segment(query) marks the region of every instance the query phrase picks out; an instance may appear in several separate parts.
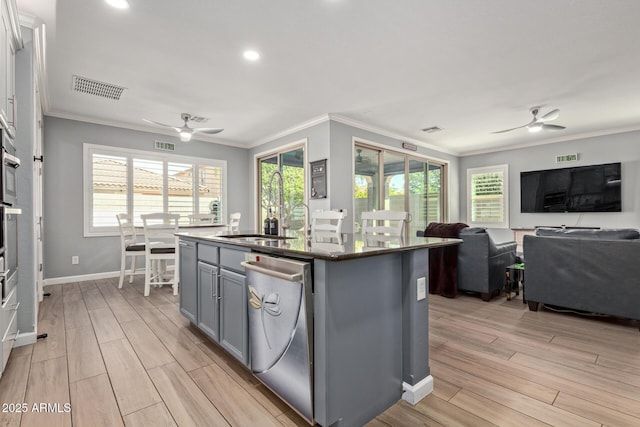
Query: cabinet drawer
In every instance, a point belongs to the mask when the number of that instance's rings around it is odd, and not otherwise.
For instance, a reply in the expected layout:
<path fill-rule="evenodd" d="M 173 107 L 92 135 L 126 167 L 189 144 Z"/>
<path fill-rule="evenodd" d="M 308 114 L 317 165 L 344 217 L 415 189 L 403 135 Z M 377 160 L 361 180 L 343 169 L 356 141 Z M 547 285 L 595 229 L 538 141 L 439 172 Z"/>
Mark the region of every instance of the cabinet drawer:
<path fill-rule="evenodd" d="M 218 252 L 219 248 L 216 246 L 207 245 L 198 243 L 198 259 L 207 263 L 217 265 L 219 256 L 218 257 Z"/>
<path fill-rule="evenodd" d="M 14 287 L 5 302 L 2 306 L 0 310 L 0 325 L 4 328 L 0 332 L 0 338 L 4 337 L 5 333 L 13 315 L 17 309 L 17 287 Z"/>
<path fill-rule="evenodd" d="M 14 344 L 17 337 L 17 312 L 12 310 L 12 316 L 9 323 L 7 328 L 3 335 L 2 342 L 2 367 L 0 370 L 0 372 L 4 372 L 11 350 Z"/>
<path fill-rule="evenodd" d="M 244 268 L 239 264 L 245 260 L 245 253 L 250 251 L 249 249 L 245 250 L 230 249 L 222 247 L 220 250 L 220 266 L 236 271 L 240 272 L 244 272 Z"/>

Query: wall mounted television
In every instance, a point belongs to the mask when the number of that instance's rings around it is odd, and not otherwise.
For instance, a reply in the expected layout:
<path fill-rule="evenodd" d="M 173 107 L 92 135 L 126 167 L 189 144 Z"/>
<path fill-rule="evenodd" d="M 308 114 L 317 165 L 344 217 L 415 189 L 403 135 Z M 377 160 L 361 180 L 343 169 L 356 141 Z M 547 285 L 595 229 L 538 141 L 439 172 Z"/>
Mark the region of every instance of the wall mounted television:
<path fill-rule="evenodd" d="M 544 170 L 521 172 L 520 177 L 521 199 L 521 213 L 560 212 L 621 212 L 622 208 L 621 197 L 621 162 L 605 164 Z"/>

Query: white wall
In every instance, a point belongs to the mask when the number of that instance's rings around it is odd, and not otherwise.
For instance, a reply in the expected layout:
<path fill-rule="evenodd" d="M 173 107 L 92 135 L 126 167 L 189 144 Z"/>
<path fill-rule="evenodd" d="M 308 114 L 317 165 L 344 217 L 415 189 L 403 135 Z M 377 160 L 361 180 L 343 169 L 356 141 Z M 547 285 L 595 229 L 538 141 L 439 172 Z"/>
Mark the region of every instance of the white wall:
<path fill-rule="evenodd" d="M 640 227 L 640 150 L 640 132 L 636 131 L 531 147 L 463 157 L 460 160 L 460 218 L 463 223 L 467 221 L 467 203 L 466 172 L 468 168 L 505 164 L 509 164 L 509 207 L 511 228 L 531 228 L 544 225 L 553 226 L 593 226 L 607 228 Z M 622 212 L 618 213 L 520 213 L 520 172 L 526 171 L 609 163 L 622 162 Z M 577 153 L 580 159 L 576 162 L 561 164 L 555 164 L 555 155 Z M 511 230 L 501 230 L 491 229 L 491 234 L 499 241 L 512 240 Z"/>

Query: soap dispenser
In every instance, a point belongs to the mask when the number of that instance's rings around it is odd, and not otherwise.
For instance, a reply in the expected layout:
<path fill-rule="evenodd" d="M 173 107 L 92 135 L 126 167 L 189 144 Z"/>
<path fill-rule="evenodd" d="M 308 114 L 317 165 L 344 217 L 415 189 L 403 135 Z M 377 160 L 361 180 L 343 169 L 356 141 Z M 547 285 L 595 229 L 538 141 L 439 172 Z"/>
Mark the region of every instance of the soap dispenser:
<path fill-rule="evenodd" d="M 270 232 L 269 234 L 278 236 L 278 226 L 279 228 L 278 220 L 275 214 L 275 210 L 270 221 Z"/>
<path fill-rule="evenodd" d="M 264 233 L 265 235 L 269 235 L 271 234 L 270 225 L 271 222 L 272 210 L 270 206 L 268 210 L 268 214 L 266 217 L 264 221 L 264 226 L 263 224 L 264 229 Z"/>

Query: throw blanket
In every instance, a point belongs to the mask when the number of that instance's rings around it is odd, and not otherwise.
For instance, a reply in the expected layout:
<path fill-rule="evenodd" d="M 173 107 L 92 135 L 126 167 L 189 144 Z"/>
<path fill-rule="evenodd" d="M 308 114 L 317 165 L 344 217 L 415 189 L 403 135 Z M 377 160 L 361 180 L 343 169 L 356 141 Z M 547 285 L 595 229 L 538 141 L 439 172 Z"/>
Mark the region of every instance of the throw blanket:
<path fill-rule="evenodd" d="M 429 294 L 438 294 L 450 298 L 455 298 L 457 289 L 457 273 L 458 245 L 436 248 L 429 249 Z M 425 230 L 424 237 L 458 238 L 460 231 L 468 226 L 463 223 L 430 223 Z"/>

